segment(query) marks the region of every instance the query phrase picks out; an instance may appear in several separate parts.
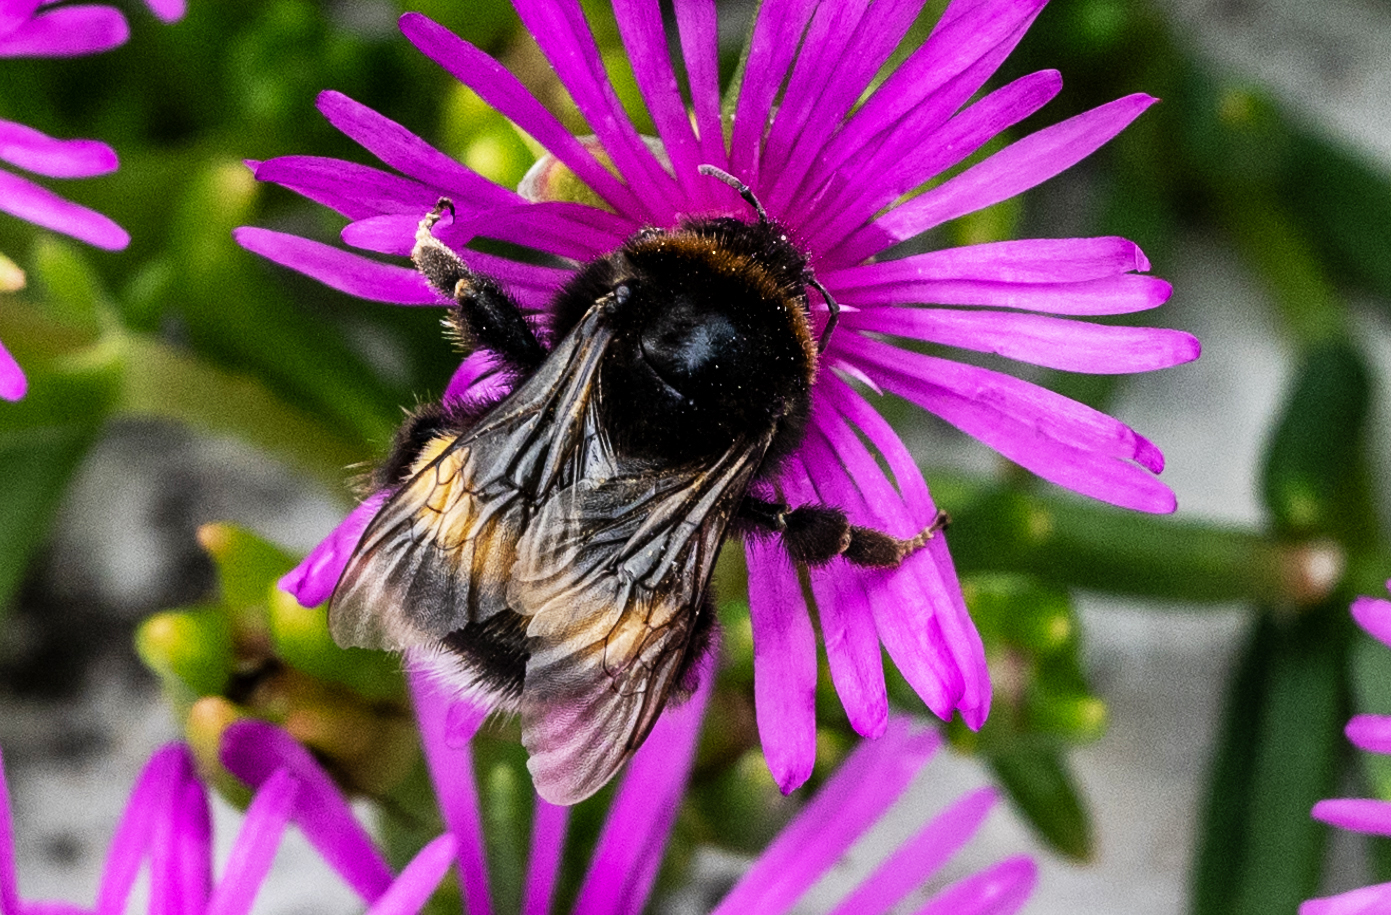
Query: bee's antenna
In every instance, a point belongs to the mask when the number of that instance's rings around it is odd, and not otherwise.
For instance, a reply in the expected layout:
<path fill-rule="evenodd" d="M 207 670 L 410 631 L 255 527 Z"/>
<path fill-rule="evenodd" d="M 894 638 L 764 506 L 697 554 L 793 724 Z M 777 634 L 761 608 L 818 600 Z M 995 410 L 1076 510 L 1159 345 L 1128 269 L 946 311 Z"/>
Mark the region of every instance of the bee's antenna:
<path fill-rule="evenodd" d="M 749 186 L 731 174 L 713 165 L 702 164 L 697 167 L 701 174 L 716 178 L 734 189 L 756 212 L 761 222 L 766 224 L 771 222 L 766 211 Z M 827 290 L 808 270 L 803 280 L 818 291 L 823 296 L 828 308 L 828 320 L 818 345 L 818 352 L 824 352 L 829 342 L 830 336 L 838 321 L 840 306 Z"/>
<path fill-rule="evenodd" d="M 805 277 L 805 282 L 820 292 L 828 307 L 828 318 L 818 344 L 818 353 L 824 353 L 828 345 L 831 334 L 838 322 L 840 307 L 838 303 L 824 286 L 808 271 Z"/>
<path fill-rule="evenodd" d="M 716 178 L 734 189 L 756 212 L 760 220 L 765 223 L 770 221 L 767 212 L 748 186 L 733 175 L 713 165 L 707 164 L 700 164 L 697 169 L 701 174 Z"/>

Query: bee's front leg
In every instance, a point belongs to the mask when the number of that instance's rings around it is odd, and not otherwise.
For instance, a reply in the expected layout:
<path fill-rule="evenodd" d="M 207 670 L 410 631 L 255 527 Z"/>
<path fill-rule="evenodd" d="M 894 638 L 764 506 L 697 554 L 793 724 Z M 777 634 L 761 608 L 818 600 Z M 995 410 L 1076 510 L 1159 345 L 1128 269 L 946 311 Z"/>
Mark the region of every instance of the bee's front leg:
<path fill-rule="evenodd" d="M 496 353 L 513 368 L 523 373 L 533 371 L 544 359 L 546 354 L 519 307 L 496 281 L 470 270 L 454 251 L 435 238 L 431 231 L 445 209 L 454 210 L 449 198 L 441 198 L 434 209 L 423 218 L 418 225 L 412 259 L 432 287 L 456 303 L 450 318 L 465 347 L 480 346 Z"/>
<path fill-rule="evenodd" d="M 930 524 L 912 538 L 898 538 L 875 529 L 850 524 L 843 510 L 825 505 L 806 505 L 793 509 L 786 505 L 747 496 L 736 519 L 736 525 L 745 529 L 779 534 L 789 555 L 794 561 L 811 566 L 822 565 L 839 556 L 856 565 L 877 568 L 894 568 L 950 524 L 950 516 L 940 510 Z"/>

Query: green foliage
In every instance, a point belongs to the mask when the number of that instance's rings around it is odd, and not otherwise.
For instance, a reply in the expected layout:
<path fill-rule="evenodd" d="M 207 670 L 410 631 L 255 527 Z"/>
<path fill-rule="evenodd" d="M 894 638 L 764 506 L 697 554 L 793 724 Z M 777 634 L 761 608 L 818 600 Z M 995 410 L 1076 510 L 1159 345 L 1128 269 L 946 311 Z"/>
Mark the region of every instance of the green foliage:
<path fill-rule="evenodd" d="M 1197 914 L 1289 911 L 1319 885 L 1326 829 L 1308 819 L 1309 805 L 1338 787 L 1350 764 L 1376 794 L 1391 800 L 1391 761 L 1346 751 L 1341 726 L 1352 709 L 1391 713 L 1391 650 L 1350 633 L 1346 603 L 1391 575 L 1391 551 L 1374 506 L 1387 500 L 1386 481 L 1372 478 L 1367 451 L 1387 387 L 1356 335 L 1350 299 L 1385 313 L 1391 301 L 1391 181 L 1382 169 L 1291 116 L 1264 86 L 1219 71 L 1175 39 L 1163 7 L 1112 0 L 1054 0 L 996 81 L 1062 63 L 1068 88 L 1045 116 L 1050 122 L 1131 91 L 1150 91 L 1164 100 L 1085 165 L 1096 197 L 1068 211 L 1061 229 L 1027 195 L 943 226 L 941 238 L 960 244 L 1024 234 L 1124 234 L 1143 245 L 1159 275 L 1174 276 L 1180 239 L 1197 236 L 1230 247 L 1269 297 L 1271 317 L 1293 352 L 1291 379 L 1262 458 L 1263 522 L 1240 526 L 1144 516 L 1074 498 L 1010 474 L 952 474 L 925 455 L 935 498 L 956 518 L 949 539 L 994 675 L 993 715 L 979 734 L 950 724 L 953 745 L 982 756 L 1019 813 L 1053 851 L 1080 860 L 1100 852 L 1071 751 L 1103 736 L 1109 711 L 1089 682 L 1073 595 L 1081 589 L 1142 598 L 1197 614 L 1233 602 L 1249 609 L 1250 629 L 1229 687 L 1200 827 L 1191 908 Z M 106 54 L 68 61 L 6 60 L 0 114 L 61 137 L 99 137 L 119 150 L 122 168 L 111 176 L 63 183 L 63 194 L 113 216 L 134 238 L 127 252 L 94 251 L 0 216 L 0 251 L 28 274 L 28 287 L 0 300 L 0 337 L 30 375 L 30 395 L 0 409 L 0 622 L 47 537 L 86 455 L 111 421 L 150 417 L 238 440 L 342 492 L 346 468 L 381 454 L 405 405 L 437 395 L 457 363 L 433 312 L 354 301 L 241 250 L 229 238 L 234 227 L 254 224 L 334 242 L 344 221 L 280 188 L 258 185 L 242 160 L 300 153 L 372 161 L 312 109 L 318 92 L 335 88 L 377 110 L 502 184 L 515 184 L 536 150 L 503 118 L 413 50 L 379 5 L 280 0 L 193 4 L 186 20 L 167 28 L 137 19 L 130 44 Z M 247 530 L 216 524 L 201 533 L 219 585 L 202 603 L 152 616 L 137 633 L 136 650 L 165 686 L 207 773 L 232 795 L 239 789 L 215 764 L 216 736 L 235 718 L 255 714 L 284 724 L 338 767 L 347 785 L 382 800 L 384 830 L 399 863 L 433 833 L 430 789 L 413 753 L 398 659 L 332 645 L 322 608 L 304 609 L 273 585 L 295 559 Z M 722 606 L 725 660 L 690 799 L 677 828 L 677 870 L 698 841 L 755 851 L 789 814 L 760 757 L 752 709 L 752 646 L 746 606 Z M 500 911 L 513 911 L 530 824 L 525 762 L 511 731 L 480 738 L 478 766 Z M 522 39 L 506 0 L 429 0 L 414 7 L 519 66 L 576 130 L 584 125 Z M 641 124 L 646 117 L 606 3 L 585 3 L 622 102 Z M 817 696 L 821 779 L 854 739 L 824 667 Z M 1124 379 L 1054 375 L 1049 386 L 1100 407 L 1125 392 Z M 572 848 L 593 842 L 603 803 L 584 805 L 571 823 Z M 746 591 L 739 551 L 726 550 L 717 581 L 722 596 Z M 921 701 L 886 663 L 891 700 L 919 712 Z M 584 858 L 571 854 L 562 870 L 561 901 L 577 893 Z M 720 53 L 727 86 L 737 82 L 737 28 Z"/>

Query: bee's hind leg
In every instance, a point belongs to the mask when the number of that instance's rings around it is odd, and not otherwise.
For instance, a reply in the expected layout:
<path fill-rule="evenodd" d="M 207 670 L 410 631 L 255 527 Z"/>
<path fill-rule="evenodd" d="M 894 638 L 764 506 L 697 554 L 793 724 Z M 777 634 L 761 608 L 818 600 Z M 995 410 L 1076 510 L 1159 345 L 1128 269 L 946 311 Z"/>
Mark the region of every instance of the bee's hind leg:
<path fill-rule="evenodd" d="M 516 302 L 493 279 L 471 271 L 454 251 L 434 237 L 431 230 L 447 208 L 453 214 L 453 203 L 447 198 L 441 198 L 433 210 L 424 216 L 418 226 L 411 258 L 434 290 L 456 303 L 449 318 L 465 348 L 481 347 L 496 353 L 512 368 L 523 373 L 531 372 L 544 360 L 546 353 Z"/>
<path fill-rule="evenodd" d="M 735 524 L 745 530 L 778 533 L 789 555 L 794 561 L 811 566 L 823 565 L 838 556 L 857 565 L 876 568 L 894 568 L 950 524 L 950 516 L 940 510 L 930 524 L 912 538 L 899 538 L 874 529 L 851 524 L 842 509 L 822 505 L 807 505 L 792 509 L 785 504 L 770 502 L 749 496 L 745 498 Z"/>

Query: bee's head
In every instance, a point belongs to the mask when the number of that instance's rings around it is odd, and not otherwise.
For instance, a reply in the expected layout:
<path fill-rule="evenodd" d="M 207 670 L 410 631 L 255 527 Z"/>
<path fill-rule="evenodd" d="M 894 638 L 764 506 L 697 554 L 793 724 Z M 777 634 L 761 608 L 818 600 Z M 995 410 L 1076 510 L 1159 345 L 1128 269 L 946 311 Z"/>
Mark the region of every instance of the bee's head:
<path fill-rule="evenodd" d="M 651 228 L 637 233 L 612 254 L 587 263 L 555 302 L 553 331 L 562 336 L 579 327 L 583 316 L 598 303 L 604 302 L 604 322 L 612 331 L 598 379 L 607 431 L 620 451 L 662 460 L 697 460 L 721 453 L 737 441 L 764 442 L 775 462 L 799 444 L 810 412 L 810 390 L 819 357 L 835 325 L 839 307 L 808 269 L 807 260 L 742 181 L 712 165 L 701 165 L 700 172 L 732 186 L 758 215 L 754 224 L 729 217 L 694 218 L 672 232 Z M 818 289 L 830 311 L 819 341 L 812 336 L 807 287 Z"/>
<path fill-rule="evenodd" d="M 612 338 L 600 376 L 600 394 L 610 434 L 623 451 L 668 460 L 695 459 L 723 452 L 737 439 L 756 440 L 775 434 L 788 417 L 803 417 L 818 352 L 809 321 L 804 280 L 806 262 L 772 222 L 748 224 L 728 217 L 693 221 L 675 232 L 644 231 L 586 272 L 610 292 Z"/>

